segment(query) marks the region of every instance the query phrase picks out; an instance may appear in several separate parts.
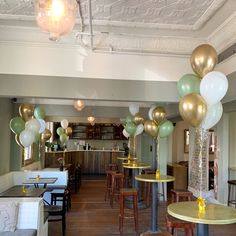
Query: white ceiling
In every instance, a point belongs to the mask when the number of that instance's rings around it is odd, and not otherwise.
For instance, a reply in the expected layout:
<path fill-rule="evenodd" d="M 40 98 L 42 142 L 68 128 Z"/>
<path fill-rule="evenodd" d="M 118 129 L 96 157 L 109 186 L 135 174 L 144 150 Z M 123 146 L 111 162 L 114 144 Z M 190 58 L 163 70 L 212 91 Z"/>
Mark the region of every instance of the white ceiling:
<path fill-rule="evenodd" d="M 223 51 L 228 45 L 225 41 L 232 43 L 232 36 L 230 31 L 222 31 L 222 27 L 233 23 L 236 7 L 235 0 L 148 0 L 144 1 L 140 0 L 91 0 L 91 4 L 94 50 L 101 50 L 125 52 L 151 53 L 187 54 L 189 55 L 192 49 L 201 43 L 210 42 L 216 47 L 217 51 Z M 40 42 L 48 42 L 48 36 L 40 31 L 35 22 L 34 15 L 34 0 L 0 0 L 0 27 L 5 29 L 3 36 L 1 33 L 0 40 L 10 40 Z M 84 28 L 81 32 L 81 21 L 78 14 L 77 23 L 73 32 L 69 35 L 61 38 L 60 42 L 57 43 L 74 45 L 91 46 L 90 36 L 80 33 L 90 33 L 89 22 L 89 0 L 80 0 L 81 15 Z M 217 41 L 215 35 L 218 34 Z"/>

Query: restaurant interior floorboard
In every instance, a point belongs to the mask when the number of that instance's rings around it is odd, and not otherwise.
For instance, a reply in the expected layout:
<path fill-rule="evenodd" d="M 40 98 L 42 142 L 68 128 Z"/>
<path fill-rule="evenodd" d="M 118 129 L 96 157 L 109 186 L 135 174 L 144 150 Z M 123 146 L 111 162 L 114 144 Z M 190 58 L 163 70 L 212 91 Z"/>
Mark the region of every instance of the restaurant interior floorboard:
<path fill-rule="evenodd" d="M 119 220 L 118 222 L 119 206 L 116 202 L 113 209 L 110 206 L 109 202 L 104 202 L 105 180 L 83 180 L 80 190 L 76 194 L 72 192 L 72 208 L 67 214 L 66 219 L 67 223 L 66 236 L 107 236 L 120 235 L 118 228 Z M 236 236 L 236 224 L 231 224 L 229 225 L 214 225 L 209 227 L 210 236 Z M 150 216 L 151 212 L 150 208 L 142 210 L 139 210 L 139 233 L 147 231 L 151 226 L 151 220 Z M 165 230 L 165 225 L 166 203 L 160 202 L 158 208 L 159 219 L 158 223 L 161 230 Z M 49 236 L 58 236 L 62 235 L 61 230 L 61 222 L 51 222 L 49 225 Z M 125 221 L 123 236 L 134 236 L 138 235 L 134 231 L 134 224 L 132 219 Z M 184 232 L 179 231 L 178 236 L 185 236 Z"/>

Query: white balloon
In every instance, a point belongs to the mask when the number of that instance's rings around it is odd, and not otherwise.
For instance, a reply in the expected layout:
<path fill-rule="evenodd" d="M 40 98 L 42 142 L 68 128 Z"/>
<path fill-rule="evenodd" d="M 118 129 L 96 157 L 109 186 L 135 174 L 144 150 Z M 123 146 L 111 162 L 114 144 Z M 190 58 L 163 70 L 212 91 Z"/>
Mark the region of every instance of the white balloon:
<path fill-rule="evenodd" d="M 148 112 L 148 116 L 150 120 L 153 120 L 152 113 L 153 111 L 156 107 L 156 105 L 151 105 L 151 106 Z"/>
<path fill-rule="evenodd" d="M 139 112 L 139 105 L 135 104 L 130 104 L 129 106 L 129 110 L 130 112 L 133 116 Z"/>
<path fill-rule="evenodd" d="M 29 130 L 35 133 L 35 134 L 39 132 L 40 128 L 40 124 L 38 120 L 36 119 L 32 119 L 28 121 L 27 121 L 25 125 L 25 129 Z"/>
<path fill-rule="evenodd" d="M 200 93 L 207 103 L 207 104 L 212 105 L 218 103 L 225 95 L 228 89 L 228 81 L 226 77 L 223 73 L 215 71 L 213 71 L 205 75 L 201 81 L 200 86 Z"/>
<path fill-rule="evenodd" d="M 123 135 L 127 138 L 129 138 L 129 134 L 124 128 L 123 130 Z"/>
<path fill-rule="evenodd" d="M 69 122 L 65 119 L 61 121 L 61 126 L 64 130 L 65 129 L 67 128 L 69 123 L 67 123 Z"/>
<path fill-rule="evenodd" d="M 221 102 L 218 103 L 213 105 L 208 105 L 207 108 L 207 113 L 201 124 L 201 127 L 205 129 L 209 129 L 218 123 L 219 119 L 220 120 L 223 113 L 223 108 Z"/>
<path fill-rule="evenodd" d="M 134 136 L 136 136 L 142 133 L 144 129 L 144 125 L 143 124 L 139 124 L 136 129 Z"/>
<path fill-rule="evenodd" d="M 22 131 L 19 136 L 19 139 L 21 143 L 24 147 L 29 147 L 34 141 L 35 137 L 35 133 L 32 131 L 28 129 L 26 129 Z"/>
<path fill-rule="evenodd" d="M 41 133 L 43 133 L 46 128 L 46 122 L 42 119 L 37 119 L 40 124 L 40 128 L 38 132 Z"/>

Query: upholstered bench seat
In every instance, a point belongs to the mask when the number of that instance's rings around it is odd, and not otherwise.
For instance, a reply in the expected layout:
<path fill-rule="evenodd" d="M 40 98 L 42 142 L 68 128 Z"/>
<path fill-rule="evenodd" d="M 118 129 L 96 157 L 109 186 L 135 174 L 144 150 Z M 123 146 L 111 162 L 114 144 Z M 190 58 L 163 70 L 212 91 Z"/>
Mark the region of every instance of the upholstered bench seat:
<path fill-rule="evenodd" d="M 0 236 L 37 236 L 37 230 L 33 229 L 17 229 L 17 230 L 13 232 L 9 231 L 4 232 L 0 232 Z"/>

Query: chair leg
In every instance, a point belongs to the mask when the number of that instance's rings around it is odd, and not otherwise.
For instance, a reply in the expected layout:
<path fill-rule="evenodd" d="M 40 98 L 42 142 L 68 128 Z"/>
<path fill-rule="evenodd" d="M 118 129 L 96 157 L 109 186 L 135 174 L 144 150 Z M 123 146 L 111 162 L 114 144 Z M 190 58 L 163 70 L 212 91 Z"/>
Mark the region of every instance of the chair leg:
<path fill-rule="evenodd" d="M 133 196 L 133 204 L 134 214 L 135 226 L 135 230 L 137 234 L 138 232 L 138 227 L 139 229 L 138 224 L 138 214 L 137 210 L 138 212 L 137 205 L 137 196 Z"/>

